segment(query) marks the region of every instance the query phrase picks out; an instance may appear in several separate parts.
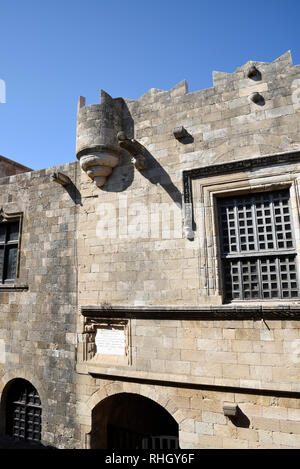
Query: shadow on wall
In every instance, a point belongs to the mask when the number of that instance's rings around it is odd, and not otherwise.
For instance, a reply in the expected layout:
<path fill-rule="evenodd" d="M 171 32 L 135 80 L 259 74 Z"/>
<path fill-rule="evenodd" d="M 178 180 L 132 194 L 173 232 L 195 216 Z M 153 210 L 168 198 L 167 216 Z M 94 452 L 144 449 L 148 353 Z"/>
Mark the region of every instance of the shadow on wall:
<path fill-rule="evenodd" d="M 71 180 L 70 181 L 66 187 L 65 185 L 65 188 L 70 197 L 76 205 L 80 205 L 82 206 L 81 194 L 77 188 Z"/>
<path fill-rule="evenodd" d="M 49 445 L 45 445 L 41 443 L 30 442 L 16 439 L 8 436 L 3 436 L 1 437 L 0 438 L 0 449 L 6 449 L 17 450 L 15 449 L 41 450 L 58 449 L 53 446 Z"/>
<path fill-rule="evenodd" d="M 100 188 L 102 191 L 109 192 L 122 192 L 126 190 L 132 183 L 134 179 L 134 167 L 131 162 L 131 158 L 128 152 L 124 150 L 122 150 L 120 158 L 120 162 L 118 166 L 114 168 L 113 172 L 109 177 L 105 185 Z M 122 121 L 123 129 L 126 134 L 129 138 L 134 138 L 134 122 L 131 115 L 127 105 L 123 99 L 122 116 Z"/>
<path fill-rule="evenodd" d="M 145 158 L 145 169 L 139 172 L 152 184 L 158 184 L 162 187 L 177 206 L 182 207 L 182 194 L 174 184 L 169 175 L 151 153 L 145 148 L 144 154 Z M 131 160 L 131 156 L 126 150 L 122 150 L 121 159 L 119 166 L 115 168 L 107 183 L 101 187 L 101 190 L 109 192 L 121 192 L 126 190 L 132 183 L 134 179 L 134 174 L 135 168 Z M 128 139 L 134 139 L 134 121 L 125 102 L 124 101 L 123 112 L 123 130 Z M 191 136 L 187 135 L 186 139 L 188 139 L 181 143 L 190 143 Z"/>
<path fill-rule="evenodd" d="M 245 428 L 249 428 L 250 424 L 250 420 L 249 419 L 242 411 L 238 406 L 236 416 L 232 417 L 229 417 L 231 421 L 236 427 Z"/>
<path fill-rule="evenodd" d="M 164 189 L 176 205 L 180 206 L 182 209 L 182 194 L 174 184 L 171 179 L 169 175 L 165 170 L 149 151 L 146 150 L 145 155 L 145 162 L 146 160 L 145 170 L 141 171 L 141 174 L 153 184 L 157 185 L 158 184 Z"/>

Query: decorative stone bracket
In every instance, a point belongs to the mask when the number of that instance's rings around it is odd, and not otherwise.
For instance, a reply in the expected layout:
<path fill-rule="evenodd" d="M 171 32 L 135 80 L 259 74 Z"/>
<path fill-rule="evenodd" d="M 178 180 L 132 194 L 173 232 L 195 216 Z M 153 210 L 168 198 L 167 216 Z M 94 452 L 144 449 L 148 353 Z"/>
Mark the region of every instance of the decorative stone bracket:
<path fill-rule="evenodd" d="M 63 186 L 67 186 L 70 182 L 70 178 L 62 173 L 58 172 L 54 172 L 53 174 L 52 172 L 51 179 L 52 181 L 62 185 Z"/>
<path fill-rule="evenodd" d="M 106 180 L 110 175 L 112 171 L 119 163 L 119 157 L 120 151 L 118 147 L 111 146 L 107 145 L 98 145 L 93 148 L 89 148 L 88 150 L 84 150 L 76 155 L 80 161 L 80 165 L 82 170 L 93 180 L 97 187 L 101 187 L 105 184 Z"/>
<path fill-rule="evenodd" d="M 180 140 L 188 136 L 189 135 L 186 129 L 182 126 L 178 126 L 173 129 L 173 133 L 174 137 L 178 140 Z"/>
<path fill-rule="evenodd" d="M 235 403 L 224 403 L 223 407 L 223 411 L 224 415 L 232 418 L 237 416 L 238 409 L 238 405 Z"/>
<path fill-rule="evenodd" d="M 117 136 L 118 138 L 120 147 L 124 149 L 130 153 L 132 162 L 136 168 L 136 169 L 140 171 L 144 169 L 145 167 L 145 154 L 146 150 L 144 146 L 134 139 L 128 139 L 125 133 L 123 132 L 119 132 Z"/>

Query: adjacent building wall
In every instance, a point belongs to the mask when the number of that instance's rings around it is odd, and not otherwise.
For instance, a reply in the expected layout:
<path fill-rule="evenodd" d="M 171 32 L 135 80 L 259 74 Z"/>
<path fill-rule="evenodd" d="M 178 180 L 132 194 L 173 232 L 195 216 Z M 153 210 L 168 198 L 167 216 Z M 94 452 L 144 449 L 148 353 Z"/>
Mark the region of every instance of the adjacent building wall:
<path fill-rule="evenodd" d="M 12 175 L 26 172 L 31 171 L 31 169 L 16 162 L 8 159 L 2 156 L 0 156 L 0 178 L 3 177 L 10 176 Z"/>
<path fill-rule="evenodd" d="M 55 169 L 69 176 L 71 180 L 76 181 L 77 164 L 72 163 L 55 168 L 31 172 L 0 179 L 0 207 L 7 213 L 23 213 L 22 227 L 20 243 L 20 264 L 19 274 L 13 286 L 0 285 L 0 389 L 2 397 L 1 406 L 1 432 L 5 431 L 5 412 L 4 391 L 12 379 L 21 378 L 28 380 L 36 389 L 40 395 L 42 406 L 42 442 L 46 445 L 62 448 L 72 448 L 78 446 L 78 432 L 75 419 L 75 384 L 77 277 L 76 252 L 76 208 L 79 201 L 74 185 L 65 190 L 61 185 L 52 182 L 51 175 Z"/>

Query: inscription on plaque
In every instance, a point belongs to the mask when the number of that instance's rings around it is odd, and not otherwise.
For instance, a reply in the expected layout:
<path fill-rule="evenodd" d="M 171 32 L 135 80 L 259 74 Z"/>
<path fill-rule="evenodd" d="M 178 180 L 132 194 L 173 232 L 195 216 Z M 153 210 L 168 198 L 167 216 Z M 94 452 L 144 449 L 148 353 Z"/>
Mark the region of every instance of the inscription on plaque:
<path fill-rule="evenodd" d="M 108 327 L 103 328 L 97 328 L 95 339 L 96 351 L 97 354 L 116 355 L 126 355 L 126 349 L 125 332 L 124 328 Z"/>

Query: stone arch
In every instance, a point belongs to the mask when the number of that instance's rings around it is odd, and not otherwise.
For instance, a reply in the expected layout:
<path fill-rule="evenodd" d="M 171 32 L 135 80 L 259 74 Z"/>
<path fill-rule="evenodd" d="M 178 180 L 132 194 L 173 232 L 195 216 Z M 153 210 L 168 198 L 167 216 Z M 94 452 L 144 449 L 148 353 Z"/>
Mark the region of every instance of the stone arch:
<path fill-rule="evenodd" d="M 179 429 L 181 424 L 186 417 L 182 411 L 167 393 L 162 391 L 161 387 L 148 387 L 150 386 L 137 383 L 121 382 L 116 383 L 112 382 L 107 384 L 106 384 L 95 392 L 84 404 L 81 408 L 88 419 L 85 419 L 85 446 L 89 449 L 91 442 L 90 438 L 92 430 L 92 412 L 95 407 L 108 398 L 120 394 L 135 394 L 148 399 L 162 407 L 166 411 L 167 411 L 178 425 Z"/>

